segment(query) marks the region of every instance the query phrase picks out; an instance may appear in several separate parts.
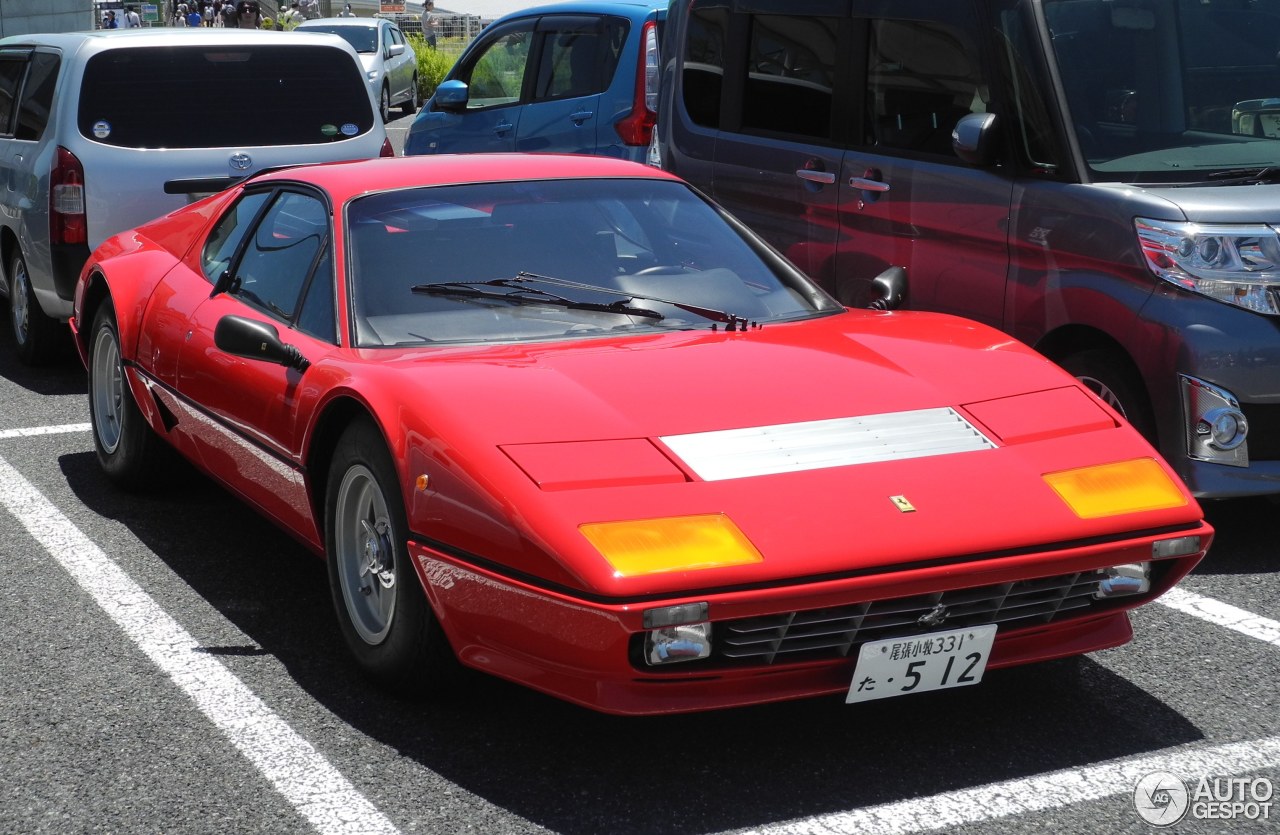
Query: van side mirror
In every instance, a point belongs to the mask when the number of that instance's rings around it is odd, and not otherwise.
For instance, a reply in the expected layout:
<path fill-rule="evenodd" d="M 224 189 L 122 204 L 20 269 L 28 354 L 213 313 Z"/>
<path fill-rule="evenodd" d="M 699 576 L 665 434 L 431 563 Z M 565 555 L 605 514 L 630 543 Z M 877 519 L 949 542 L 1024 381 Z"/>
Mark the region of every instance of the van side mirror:
<path fill-rule="evenodd" d="M 241 316 L 229 315 L 219 320 L 215 326 L 214 341 L 217 348 L 229 354 L 268 362 L 303 371 L 309 367 L 310 363 L 295 346 L 283 343 L 275 326 Z"/>
<path fill-rule="evenodd" d="M 977 166 L 989 166 L 995 161 L 997 118 L 993 113 L 969 113 L 961 118 L 952 132 L 952 147 L 956 155 L 965 162 Z"/>
<path fill-rule="evenodd" d="M 451 111 L 464 109 L 469 101 L 469 88 L 465 82 L 456 79 L 442 82 L 438 85 L 433 97 L 435 108 Z"/>
<path fill-rule="evenodd" d="M 895 266 L 887 269 L 874 278 L 871 283 L 871 290 L 875 298 L 867 307 L 876 310 L 893 310 L 898 308 L 905 302 L 907 287 L 907 277 L 905 269 L 901 267 Z"/>

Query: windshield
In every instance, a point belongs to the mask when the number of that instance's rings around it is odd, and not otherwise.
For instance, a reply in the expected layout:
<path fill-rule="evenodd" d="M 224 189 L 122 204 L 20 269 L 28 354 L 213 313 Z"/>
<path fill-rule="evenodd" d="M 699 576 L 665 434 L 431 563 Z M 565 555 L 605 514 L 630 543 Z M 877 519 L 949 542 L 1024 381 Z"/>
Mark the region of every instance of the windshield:
<path fill-rule="evenodd" d="M 347 209 L 353 306 L 358 346 L 377 346 L 581 338 L 629 332 L 723 328 L 796 319 L 842 308 L 754 239 L 742 233 L 688 187 L 671 181 L 588 179 L 428 187 L 398 190 L 355 199 Z"/>
<path fill-rule="evenodd" d="M 1081 149 L 1097 181 L 1208 181 L 1234 170 L 1260 169 L 1277 164 L 1280 151 L 1280 0 L 1046 0 L 1044 6 L 1052 47 Z"/>
<path fill-rule="evenodd" d="M 377 49 L 377 28 L 366 26 L 334 25 L 308 25 L 302 28 L 308 32 L 318 32 L 338 35 L 348 42 L 358 53 L 375 53 Z"/>

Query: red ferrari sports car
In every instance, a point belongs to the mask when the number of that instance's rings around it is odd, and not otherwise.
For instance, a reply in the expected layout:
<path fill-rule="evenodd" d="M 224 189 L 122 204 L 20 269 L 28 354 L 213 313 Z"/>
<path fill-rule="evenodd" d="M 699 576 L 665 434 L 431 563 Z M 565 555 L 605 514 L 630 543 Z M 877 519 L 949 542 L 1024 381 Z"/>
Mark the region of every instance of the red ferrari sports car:
<path fill-rule="evenodd" d="M 607 713 L 638 714 L 690 711 L 834 693 L 854 702 L 978 683 L 985 670 L 1117 646 L 1132 637 L 1127 611 L 1168 590 L 1204 556 L 1213 534 L 1198 505 L 1149 444 L 1100 400 L 1039 355 L 987 326 L 939 314 L 843 308 L 747 229 L 677 178 L 647 166 L 595 157 L 474 155 L 391 159 L 295 168 L 266 174 L 106 241 L 93 255 L 76 286 L 73 331 L 87 369 L 93 436 L 101 466 L 121 486 L 144 487 L 167 444 L 326 559 L 340 629 L 357 663 L 374 678 L 398 686 L 447 691 L 469 666 Z"/>

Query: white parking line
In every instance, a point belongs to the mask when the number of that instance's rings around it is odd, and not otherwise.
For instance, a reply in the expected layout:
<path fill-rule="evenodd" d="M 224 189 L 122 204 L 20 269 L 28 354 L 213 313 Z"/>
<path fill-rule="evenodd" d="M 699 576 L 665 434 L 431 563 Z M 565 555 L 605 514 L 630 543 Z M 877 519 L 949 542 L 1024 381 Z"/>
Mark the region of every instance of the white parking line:
<path fill-rule="evenodd" d="M 1250 637 L 1280 647 L 1280 622 L 1263 617 L 1215 599 L 1175 587 L 1158 598 L 1156 602 L 1214 624 L 1233 630 Z"/>
<path fill-rule="evenodd" d="M 1226 777 L 1280 766 L 1280 736 L 1261 739 L 1205 748 L 1193 748 L 1152 756 L 1118 761 L 1080 769 L 1062 771 L 941 794 L 748 830 L 753 835 L 895 835 L 942 830 L 1011 816 L 1048 810 L 1124 794 L 1131 795 L 1139 778 L 1157 771 L 1166 771 L 1185 780 L 1203 776 Z M 1135 811 L 1135 829 L 1142 824 Z"/>
<path fill-rule="evenodd" d="M 0 430 L 0 439 L 22 438 L 58 434 L 88 431 L 92 425 L 88 423 L 72 424 Z"/>
<path fill-rule="evenodd" d="M 0 457 L 0 501 L 147 656 L 171 678 L 316 830 L 327 835 L 354 833 L 393 833 L 398 830 L 318 752 L 273 712 L 217 659 L 198 651 L 201 645 L 5 460 Z"/>

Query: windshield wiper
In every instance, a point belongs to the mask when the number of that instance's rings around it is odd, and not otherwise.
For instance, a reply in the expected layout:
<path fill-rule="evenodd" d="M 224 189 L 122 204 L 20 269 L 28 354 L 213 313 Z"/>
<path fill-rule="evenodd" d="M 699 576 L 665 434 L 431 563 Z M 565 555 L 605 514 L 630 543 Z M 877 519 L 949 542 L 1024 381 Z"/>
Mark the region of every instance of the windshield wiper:
<path fill-rule="evenodd" d="M 1280 167 L 1274 166 L 1266 166 L 1252 169 L 1245 168 L 1229 169 L 1212 172 L 1206 175 L 1206 180 L 1213 181 L 1213 185 L 1242 185 L 1276 183 L 1280 182 Z"/>
<path fill-rule="evenodd" d="M 410 288 L 412 292 L 433 295 L 445 295 L 502 300 L 522 304 L 551 304 L 569 309 L 594 311 L 644 317 L 660 321 L 666 317 L 659 312 L 629 305 L 624 300 L 608 304 L 577 301 L 539 289 L 523 286 L 518 279 L 494 279 L 486 281 L 464 282 L 445 282 L 415 285 Z M 512 292 L 501 292 L 481 288 L 486 287 L 510 287 Z"/>
<path fill-rule="evenodd" d="M 612 289 L 524 271 L 520 271 L 514 279 L 499 280 L 516 283 L 521 282 L 538 282 L 562 287 L 616 295 L 627 296 L 630 301 L 639 300 L 671 305 L 685 311 L 715 322 L 725 323 L 727 331 L 746 330 L 748 321 L 745 317 L 713 308 L 617 289 Z"/>

